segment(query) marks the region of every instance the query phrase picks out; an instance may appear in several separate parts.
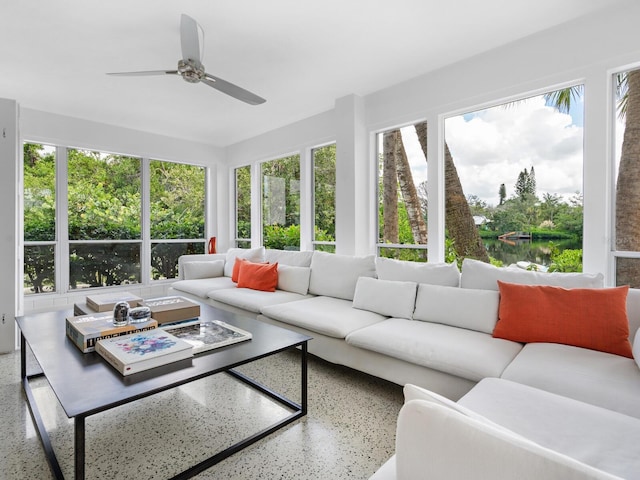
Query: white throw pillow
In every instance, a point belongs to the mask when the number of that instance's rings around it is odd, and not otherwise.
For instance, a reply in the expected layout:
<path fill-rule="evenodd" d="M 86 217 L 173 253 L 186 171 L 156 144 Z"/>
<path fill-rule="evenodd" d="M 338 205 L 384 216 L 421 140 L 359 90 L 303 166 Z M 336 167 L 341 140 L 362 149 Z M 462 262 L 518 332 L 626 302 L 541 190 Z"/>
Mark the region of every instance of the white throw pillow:
<path fill-rule="evenodd" d="M 224 267 L 224 276 L 231 277 L 236 258 L 246 259 L 251 262 L 258 263 L 264 262 L 265 251 L 265 247 L 258 247 L 253 249 L 231 248 L 227 251 L 226 260 Z"/>
<path fill-rule="evenodd" d="M 491 334 L 498 320 L 499 302 L 499 292 L 491 290 L 470 289 L 433 285 L 419 284 L 413 319 L 448 325 Z"/>
<path fill-rule="evenodd" d="M 462 269 L 460 286 L 463 288 L 493 290 L 498 290 L 497 280 L 509 283 L 532 285 L 547 285 L 568 288 L 604 288 L 604 278 L 601 273 L 596 274 L 578 273 L 540 272 L 528 271 L 517 268 L 500 268 L 474 259 L 464 259 Z"/>
<path fill-rule="evenodd" d="M 417 283 L 413 282 L 407 282 L 380 280 L 369 277 L 360 277 L 357 282 L 353 302 L 353 307 L 359 309 L 370 311 L 391 317 L 411 319 L 415 303 Z"/>
<path fill-rule="evenodd" d="M 427 263 L 408 261 L 404 261 L 380 257 L 376 257 L 376 267 L 377 277 L 382 280 L 405 281 L 420 283 L 458 287 L 460 282 L 460 273 L 455 263 Z"/>
<path fill-rule="evenodd" d="M 300 294 L 305 296 L 308 292 L 309 282 L 311 270 L 309 267 L 303 267 L 280 264 L 279 262 L 278 267 L 278 280 L 277 289 Z"/>
<path fill-rule="evenodd" d="M 359 257 L 315 251 L 311 263 L 311 273 L 309 289 L 309 293 L 343 299 L 352 300 L 354 295 L 356 284 L 359 277 L 375 277 L 375 268 L 374 255 Z"/>
<path fill-rule="evenodd" d="M 640 368 L 640 328 L 636 333 L 633 345 L 632 351 L 635 361 L 639 368 Z"/>
<path fill-rule="evenodd" d="M 196 261 L 186 262 L 183 264 L 184 280 L 196 279 L 220 277 L 223 276 L 225 261 L 223 260 L 216 260 L 214 261 Z"/>

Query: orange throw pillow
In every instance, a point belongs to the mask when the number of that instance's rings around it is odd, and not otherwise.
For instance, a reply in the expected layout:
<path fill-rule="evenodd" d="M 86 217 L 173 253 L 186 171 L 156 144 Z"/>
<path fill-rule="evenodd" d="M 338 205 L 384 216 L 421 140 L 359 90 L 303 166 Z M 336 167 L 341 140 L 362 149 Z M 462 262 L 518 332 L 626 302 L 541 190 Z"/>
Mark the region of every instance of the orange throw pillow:
<path fill-rule="evenodd" d="M 269 262 L 251 262 L 248 260 L 240 258 L 236 258 L 234 264 L 231 277 L 232 281 L 237 283 L 238 281 L 239 272 L 241 264 L 246 262 L 251 263 L 255 263 L 266 264 Z"/>
<path fill-rule="evenodd" d="M 559 343 L 601 351 L 632 358 L 632 350 L 629 340 L 629 326 L 626 308 L 626 299 L 629 287 L 625 286 L 613 288 L 590 289 L 584 288 L 568 289 L 550 286 L 513 284 L 498 281 L 500 293 L 499 318 L 493 333 L 494 337 L 525 343 L 538 342 Z"/>
<path fill-rule="evenodd" d="M 270 264 L 255 263 L 247 261 L 241 263 L 239 270 L 237 287 L 271 292 L 275 292 L 278 281 L 278 270 L 277 272 L 278 263 Z"/>

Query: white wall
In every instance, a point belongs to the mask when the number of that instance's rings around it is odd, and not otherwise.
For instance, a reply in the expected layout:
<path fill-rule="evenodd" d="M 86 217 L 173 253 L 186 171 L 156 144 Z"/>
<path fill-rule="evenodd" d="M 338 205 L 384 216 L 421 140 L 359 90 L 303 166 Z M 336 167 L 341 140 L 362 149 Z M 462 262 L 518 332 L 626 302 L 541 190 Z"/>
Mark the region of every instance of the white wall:
<path fill-rule="evenodd" d="M 338 180 L 336 197 L 347 206 L 347 213 L 337 213 L 338 252 L 371 252 L 375 245 L 375 201 L 369 201 L 366 225 L 361 220 L 361 212 L 355 206 L 356 196 L 373 194 L 360 188 L 359 179 L 369 175 L 356 146 L 361 144 L 362 130 L 370 137 L 365 155 L 370 169 L 375 165 L 374 135 L 376 131 L 428 119 L 430 158 L 438 157 L 438 162 L 430 162 L 428 176 L 438 180 L 429 184 L 429 256 L 431 260 L 442 260 L 444 252 L 443 186 L 442 177 L 443 121 L 449 115 L 465 112 L 580 82 L 585 83 L 584 146 L 584 270 L 609 274 L 611 267 L 610 254 L 613 169 L 611 136 L 612 98 L 610 81 L 612 72 L 640 63 L 640 30 L 636 27 L 640 14 L 640 5 L 630 1 L 622 8 L 582 18 L 386 89 L 351 102 L 338 99 L 334 111 L 334 136 L 341 141 L 347 141 L 347 155 L 338 155 L 338 171 L 348 175 L 350 181 Z M 290 153 L 311 141 L 323 137 L 327 125 L 320 125 L 314 117 L 226 148 L 229 164 L 245 164 Z M 321 118 L 330 119 L 330 111 Z"/>
<path fill-rule="evenodd" d="M 21 224 L 18 214 L 21 194 L 18 165 L 19 151 L 18 107 L 16 102 L 12 100 L 0 99 L 0 163 L 2 170 L 2 175 L 0 179 L 0 217 L 3 221 L 3 227 L 0 231 L 0 265 L 2 265 L 2 274 L 0 278 L 0 353 L 12 351 L 15 347 L 15 315 L 20 314 L 19 275 L 19 263 L 22 257 L 19 253 L 19 240 L 22 231 Z"/>
<path fill-rule="evenodd" d="M 224 160 L 224 150 L 213 146 L 126 128 L 25 108 L 21 108 L 21 135 L 23 140 L 80 148 L 92 149 L 114 153 L 180 162 L 186 162 L 204 166 L 209 166 Z"/>

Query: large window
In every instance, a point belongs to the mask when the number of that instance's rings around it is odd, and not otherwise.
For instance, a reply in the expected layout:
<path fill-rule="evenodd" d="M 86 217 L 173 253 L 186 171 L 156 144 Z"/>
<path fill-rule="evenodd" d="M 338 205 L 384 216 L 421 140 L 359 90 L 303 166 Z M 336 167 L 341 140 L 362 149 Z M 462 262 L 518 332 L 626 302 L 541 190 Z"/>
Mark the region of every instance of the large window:
<path fill-rule="evenodd" d="M 250 248 L 251 244 L 251 166 L 243 166 L 235 169 L 235 204 L 236 208 L 235 235 L 235 243 L 236 247 L 245 248 Z"/>
<path fill-rule="evenodd" d="M 197 166 L 152 160 L 150 164 L 150 226 L 151 248 L 151 276 L 153 280 L 177 277 L 177 260 L 182 255 L 202 252 L 202 240 L 205 234 L 205 168 Z"/>
<path fill-rule="evenodd" d="M 177 275 L 177 258 L 183 253 L 202 253 L 204 242 L 204 210 L 205 168 L 144 159 L 101 152 L 24 143 L 24 236 L 25 240 L 24 281 L 24 294 L 35 294 L 53 292 L 64 293 L 69 290 L 141 283 L 159 279 L 172 278 Z M 146 185 L 141 180 L 145 177 L 150 178 Z"/>
<path fill-rule="evenodd" d="M 262 184 L 262 224 L 263 244 L 266 248 L 295 250 L 300 248 L 300 155 L 294 155 L 260 164 Z"/>
<path fill-rule="evenodd" d="M 583 151 L 583 88 L 579 85 L 554 92 L 448 118 L 445 122 L 445 222 L 448 253 L 459 260 L 466 257 L 475 258 L 505 266 L 514 264 L 530 269 L 564 271 L 582 271 L 583 208 L 582 203 Z"/>
<path fill-rule="evenodd" d="M 640 69 L 615 74 L 613 80 L 616 99 L 616 126 L 615 130 L 616 148 L 616 180 L 615 197 L 614 250 L 616 285 L 629 285 L 635 288 L 640 288 L 640 124 Z"/>
<path fill-rule="evenodd" d="M 314 222 L 313 245 L 315 250 L 335 252 L 335 223 L 336 209 L 335 196 L 336 174 L 336 145 L 332 144 L 312 150 L 313 172 L 313 196 Z"/>
<path fill-rule="evenodd" d="M 378 154 L 378 195 L 379 199 L 378 252 L 380 256 L 395 258 L 404 260 L 427 261 L 427 214 L 426 165 L 427 126 L 425 121 L 412 126 L 386 131 L 377 135 Z"/>
<path fill-rule="evenodd" d="M 140 265 L 141 229 L 141 159 L 90 151 L 69 149 L 67 161 L 68 189 L 69 287 L 73 289 L 139 283 L 141 278 Z"/>

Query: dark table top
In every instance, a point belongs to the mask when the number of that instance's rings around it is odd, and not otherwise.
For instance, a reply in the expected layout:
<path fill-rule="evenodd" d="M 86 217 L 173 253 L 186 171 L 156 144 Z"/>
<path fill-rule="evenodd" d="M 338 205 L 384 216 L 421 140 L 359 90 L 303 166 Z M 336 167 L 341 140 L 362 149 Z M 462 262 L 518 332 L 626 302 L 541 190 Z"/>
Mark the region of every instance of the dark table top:
<path fill-rule="evenodd" d="M 96 352 L 82 353 L 65 334 L 65 319 L 74 313 L 70 310 L 27 315 L 15 318 L 19 327 L 56 396 L 68 416 L 89 415 L 193 381 L 238 366 L 303 343 L 312 338 L 307 336 L 201 303 L 201 320 L 221 320 L 252 333 L 253 339 L 201 353 L 189 359 L 183 360 L 127 376 L 122 375 L 112 367 Z"/>

